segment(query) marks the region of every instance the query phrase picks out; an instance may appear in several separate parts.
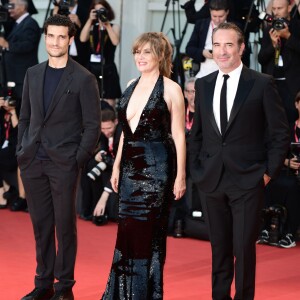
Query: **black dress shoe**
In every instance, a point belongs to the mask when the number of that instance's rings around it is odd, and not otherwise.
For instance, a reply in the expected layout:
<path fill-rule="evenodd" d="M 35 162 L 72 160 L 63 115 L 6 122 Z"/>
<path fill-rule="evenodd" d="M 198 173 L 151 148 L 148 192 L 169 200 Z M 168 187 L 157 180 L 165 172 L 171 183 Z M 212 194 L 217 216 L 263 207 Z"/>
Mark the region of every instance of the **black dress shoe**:
<path fill-rule="evenodd" d="M 9 190 L 3 193 L 3 198 L 4 198 L 9 201 L 12 201 L 18 197 L 19 193 L 17 189 L 15 187 L 11 186 L 10 186 Z"/>
<path fill-rule="evenodd" d="M 34 290 L 22 298 L 21 300 L 48 300 L 53 298 L 50 298 L 54 295 L 54 291 L 53 288 L 45 289 L 47 288 L 35 288 Z"/>
<path fill-rule="evenodd" d="M 0 204 L 0 209 L 4 209 L 7 208 L 8 204 L 7 203 L 5 204 Z"/>
<path fill-rule="evenodd" d="M 12 211 L 28 211 L 27 208 L 27 203 L 26 199 L 19 197 L 11 204 L 10 209 Z"/>
<path fill-rule="evenodd" d="M 56 291 L 52 298 L 49 300 L 74 300 L 74 296 L 72 290 L 70 289 L 68 290 Z"/>

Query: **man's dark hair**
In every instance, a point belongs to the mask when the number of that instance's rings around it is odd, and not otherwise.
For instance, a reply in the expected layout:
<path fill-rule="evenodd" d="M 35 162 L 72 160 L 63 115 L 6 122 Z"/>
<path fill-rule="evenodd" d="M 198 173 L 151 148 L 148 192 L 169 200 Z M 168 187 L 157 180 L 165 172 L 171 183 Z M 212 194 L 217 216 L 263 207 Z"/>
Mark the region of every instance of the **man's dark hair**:
<path fill-rule="evenodd" d="M 46 21 L 44 25 L 44 34 L 47 34 L 47 30 L 49 25 L 60 26 L 68 27 L 68 34 L 70 38 L 76 35 L 76 28 L 74 24 L 70 19 L 69 17 L 57 14 L 56 15 L 50 16 Z"/>
<path fill-rule="evenodd" d="M 107 108 L 102 110 L 101 111 L 101 122 L 107 122 L 112 121 L 113 123 L 116 119 L 117 118 L 116 115 L 115 111 L 112 109 Z"/>
<path fill-rule="evenodd" d="M 229 9 L 229 4 L 228 0 L 211 0 L 209 4 L 209 5 L 210 10 L 217 10 L 215 11 L 223 10 L 228 11 Z"/>
<path fill-rule="evenodd" d="M 236 24 L 229 22 L 225 22 L 218 25 L 218 26 L 213 29 L 212 40 L 214 35 L 218 30 L 233 30 L 237 33 L 238 37 L 238 45 L 241 46 L 241 44 L 245 43 L 245 41 L 244 36 L 242 31 Z"/>

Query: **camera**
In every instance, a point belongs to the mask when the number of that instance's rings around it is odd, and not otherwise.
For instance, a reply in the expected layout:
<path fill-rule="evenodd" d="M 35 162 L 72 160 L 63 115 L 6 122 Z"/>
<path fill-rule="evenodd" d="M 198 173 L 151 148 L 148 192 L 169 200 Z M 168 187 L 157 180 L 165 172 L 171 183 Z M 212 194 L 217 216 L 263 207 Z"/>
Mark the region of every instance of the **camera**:
<path fill-rule="evenodd" d="M 106 214 L 99 216 L 93 216 L 92 222 L 96 225 L 99 226 L 106 225 L 104 224 L 108 223 L 108 215 Z"/>
<path fill-rule="evenodd" d="M 96 13 L 96 14 L 97 20 L 98 18 L 101 22 L 105 23 L 108 22 L 108 16 L 107 9 L 103 7 L 101 8 L 100 9 L 95 11 Z"/>
<path fill-rule="evenodd" d="M 105 151 L 100 151 L 101 157 L 102 159 L 92 170 L 87 173 L 87 176 L 93 180 L 97 180 L 95 179 L 100 176 L 102 171 L 104 171 L 108 166 L 112 167 L 113 163 L 113 159 L 111 156 L 107 155 Z"/>
<path fill-rule="evenodd" d="M 259 20 L 260 19 L 263 21 L 265 21 L 272 24 L 272 28 L 278 31 L 283 29 L 285 28 L 285 24 L 289 25 L 289 21 L 285 18 L 279 18 L 275 19 L 272 15 L 268 14 L 265 12 L 261 12 L 259 16 Z"/>
<path fill-rule="evenodd" d="M 291 154 L 292 154 L 295 159 L 296 157 L 296 162 L 300 163 L 300 143 L 298 142 L 293 142 L 290 144 L 290 148 Z M 298 184 L 300 184 L 300 170 L 298 169 L 295 173 L 295 174 Z"/>
<path fill-rule="evenodd" d="M 56 1 L 58 0 L 53 0 L 53 3 L 54 5 L 59 7 L 58 14 L 61 15 L 68 16 L 70 13 L 70 7 L 73 7 L 75 5 L 74 0 L 62 0 L 59 2 Z"/>
<path fill-rule="evenodd" d="M 274 245 L 278 245 L 277 244 L 281 237 L 281 233 L 283 232 L 283 228 L 286 221 L 287 215 L 287 210 L 284 206 L 278 205 L 273 205 L 262 210 L 262 216 L 265 222 L 265 223 L 269 229 L 269 243 Z"/>
<path fill-rule="evenodd" d="M 17 106 L 17 102 L 14 97 L 14 89 L 16 84 L 14 83 L 16 82 L 7 82 L 7 96 L 4 97 L 4 100 L 7 101 L 8 106 L 15 107 Z"/>
<path fill-rule="evenodd" d="M 8 11 L 9 9 L 13 9 L 15 8 L 15 4 L 13 3 L 7 3 L 3 5 L 0 5 L 0 22 L 2 22 L 3 23 L 8 21 Z"/>

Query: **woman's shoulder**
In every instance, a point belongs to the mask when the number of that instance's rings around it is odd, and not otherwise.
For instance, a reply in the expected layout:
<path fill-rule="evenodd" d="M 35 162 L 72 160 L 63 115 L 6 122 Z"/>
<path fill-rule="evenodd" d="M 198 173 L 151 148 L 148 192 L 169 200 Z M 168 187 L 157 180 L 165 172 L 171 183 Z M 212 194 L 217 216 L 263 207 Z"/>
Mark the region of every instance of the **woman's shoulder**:
<path fill-rule="evenodd" d="M 181 92 L 181 88 L 179 84 L 173 80 L 169 78 L 164 76 L 163 78 L 164 84 L 164 88 L 166 92 L 175 93 Z"/>
<path fill-rule="evenodd" d="M 134 82 L 138 79 L 136 78 L 131 79 L 129 82 L 128 82 L 126 87 L 128 87 Z"/>

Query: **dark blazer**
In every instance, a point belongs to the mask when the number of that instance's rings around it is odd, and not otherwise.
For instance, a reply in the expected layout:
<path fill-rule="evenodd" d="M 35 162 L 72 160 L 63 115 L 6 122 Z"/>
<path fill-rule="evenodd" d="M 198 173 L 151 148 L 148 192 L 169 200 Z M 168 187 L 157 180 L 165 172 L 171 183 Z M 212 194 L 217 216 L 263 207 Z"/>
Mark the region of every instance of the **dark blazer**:
<path fill-rule="evenodd" d="M 197 62 L 199 63 L 204 62 L 206 58 L 204 57 L 202 53 L 204 49 L 205 44 L 208 30 L 210 25 L 211 19 L 209 18 L 205 18 L 207 19 L 201 19 L 196 22 L 195 26 L 189 41 L 188 42 L 186 48 L 186 54 Z"/>
<path fill-rule="evenodd" d="M 281 52 L 284 64 L 283 66 L 287 84 L 291 93 L 291 96 L 294 97 L 300 89 L 300 71 L 299 73 L 300 67 L 300 21 L 294 17 L 290 22 L 289 27 L 291 34 L 288 40 L 283 40 L 284 46 Z M 263 36 L 261 43 L 261 47 L 260 51 L 258 55 L 258 60 L 262 67 L 262 71 L 267 74 L 273 75 L 275 62 L 275 50 L 272 44 L 269 34 L 270 26 L 269 26 L 264 29 Z"/>
<path fill-rule="evenodd" d="M 213 112 L 213 101 L 214 89 L 218 72 L 214 72 L 196 81 L 195 86 L 196 91 L 194 120 L 189 145 L 191 174 L 193 179 L 204 192 L 211 192 L 216 188 L 221 176 L 223 164 L 230 173 L 237 186 L 242 189 L 250 189 L 255 187 L 263 177 L 264 172 L 273 178 L 277 175 L 281 168 L 289 145 L 289 129 L 285 113 L 279 96 L 271 77 L 243 67 L 236 95 L 224 138 L 220 133 Z"/>
<path fill-rule="evenodd" d="M 48 63 L 47 61 L 28 69 L 25 77 L 22 103 L 19 122 L 17 153 L 18 162 L 21 169 L 26 168 L 34 158 L 40 144 L 40 142 L 51 160 L 61 168 L 68 170 L 72 168 L 76 163 L 80 168 L 87 159 L 93 155 L 94 149 L 98 139 L 100 130 L 100 100 L 98 88 L 96 80 L 93 74 L 77 63 L 69 58 L 66 68 L 63 74 L 54 96 L 46 114 L 44 116 L 43 99 L 44 74 Z"/>
<path fill-rule="evenodd" d="M 5 78 L 6 81 L 14 81 L 18 87 L 22 86 L 25 75 L 28 68 L 37 64 L 38 62 L 38 49 L 41 33 L 41 31 L 38 24 L 31 16 L 27 16 L 20 24 L 14 26 L 12 30 L 6 38 L 9 44 L 9 49 L 3 53 L 3 57 Z M 18 88 L 16 92 L 17 92 L 17 97 L 21 98 L 22 88 Z"/>

